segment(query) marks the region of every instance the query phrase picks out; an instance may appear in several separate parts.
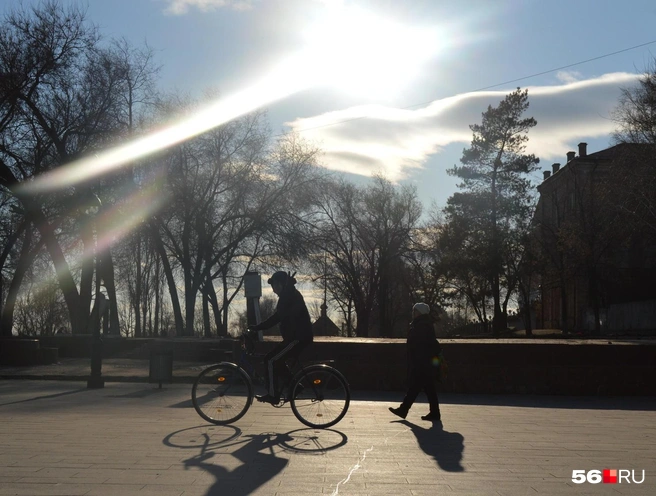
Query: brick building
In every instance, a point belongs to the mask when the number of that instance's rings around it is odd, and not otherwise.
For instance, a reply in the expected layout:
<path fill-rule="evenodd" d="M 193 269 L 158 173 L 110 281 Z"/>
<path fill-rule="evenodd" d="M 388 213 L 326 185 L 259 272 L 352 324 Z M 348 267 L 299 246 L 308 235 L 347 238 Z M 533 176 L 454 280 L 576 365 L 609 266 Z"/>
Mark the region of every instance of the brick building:
<path fill-rule="evenodd" d="M 567 153 L 566 165 L 553 164 L 552 170 L 544 171 L 544 180 L 538 187 L 539 199 L 534 218 L 534 226 L 542 261 L 539 292 L 540 303 L 536 313 L 538 327 L 590 332 L 642 331 L 656 329 L 656 251 L 652 237 L 644 236 L 619 200 L 628 189 L 636 185 L 625 180 L 628 176 L 620 174 L 616 176 L 621 167 L 635 167 L 631 160 L 645 155 L 636 152 L 644 145 L 622 144 L 587 155 L 587 144 L 579 143 L 578 157 L 574 151 Z"/>

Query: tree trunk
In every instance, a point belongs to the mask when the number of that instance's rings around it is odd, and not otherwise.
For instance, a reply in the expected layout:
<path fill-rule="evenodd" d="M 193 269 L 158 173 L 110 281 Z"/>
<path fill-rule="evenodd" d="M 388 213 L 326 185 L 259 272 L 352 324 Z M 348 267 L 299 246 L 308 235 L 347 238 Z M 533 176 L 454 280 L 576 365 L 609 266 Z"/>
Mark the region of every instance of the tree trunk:
<path fill-rule="evenodd" d="M 501 308 L 500 301 L 500 282 L 498 273 L 495 273 L 492 282 L 492 290 L 494 303 L 494 307 L 492 325 L 493 337 L 498 338 L 503 330 L 507 329 L 507 322 L 504 314 Z"/>
<path fill-rule="evenodd" d="M 171 300 L 174 316 L 176 336 L 182 336 L 184 331 L 184 323 L 176 284 L 164 245 L 159 234 L 155 218 L 150 223 L 151 236 L 158 254 L 160 258 L 169 290 L 169 295 Z"/>
<path fill-rule="evenodd" d="M 142 286 L 143 300 L 141 303 L 142 321 L 142 332 L 143 336 L 147 336 L 152 337 L 152 327 L 148 326 L 149 319 L 148 318 L 149 314 L 148 293 L 148 285 L 146 285 L 146 290 Z"/>
<path fill-rule="evenodd" d="M 355 309 L 357 317 L 356 334 L 357 337 L 369 337 L 369 323 L 370 315 L 363 304 L 359 304 L 356 300 L 355 305 Z"/>
<path fill-rule="evenodd" d="M 190 283 L 187 289 L 186 287 L 185 296 L 185 327 L 184 336 L 194 336 L 194 329 L 195 309 L 196 295 L 191 289 L 191 285 Z"/>
<path fill-rule="evenodd" d="M 0 256 L 0 273 L 2 272 L 6 261 L 15 244 L 26 228 L 30 226 L 30 222 L 26 219 L 23 219 L 19 225 L 17 230 L 8 238 L 1 255 Z M 4 296 L 4 286 L 3 282 L 4 280 L 0 275 L 0 316 L 4 311 L 3 302 L 5 301 Z M 12 336 L 12 329 L 5 330 L 3 326 L 2 320 L 0 317 L 0 336 Z"/>
<path fill-rule="evenodd" d="M 388 308 L 387 310 L 388 300 L 388 291 L 387 276 L 382 276 L 378 289 L 379 317 L 379 337 L 389 337 L 390 334 L 389 329 Z"/>
<path fill-rule="evenodd" d="M 86 223 L 81 230 L 81 236 L 83 244 L 83 258 L 81 266 L 80 288 L 80 292 L 79 296 L 81 313 L 80 314 L 80 323 L 82 332 L 86 333 L 90 333 L 91 326 L 89 321 L 90 317 L 92 296 L 94 268 L 94 258 L 97 257 L 94 239 L 94 227 L 93 220 L 90 215 L 85 215 L 81 217 Z"/>
<path fill-rule="evenodd" d="M 115 336 L 120 336 L 120 327 L 117 300 L 114 272 L 113 258 L 111 253 L 111 249 L 107 248 L 106 250 L 102 251 L 100 255 L 101 261 L 102 275 L 101 279 L 103 280 L 108 293 L 109 305 L 109 334 Z"/>
<path fill-rule="evenodd" d="M 142 276 L 141 263 L 141 234 L 138 230 L 136 233 L 137 242 L 136 247 L 136 261 L 135 294 L 134 296 L 133 307 L 135 315 L 135 337 L 142 337 L 140 304 L 141 300 L 141 280 Z"/>
<path fill-rule="evenodd" d="M 210 318 L 209 307 L 209 296 L 207 293 L 207 289 L 203 290 L 202 301 L 203 323 L 203 330 L 205 338 L 211 338 L 212 335 L 211 330 Z"/>
<path fill-rule="evenodd" d="M 227 333 L 223 332 L 223 328 L 222 313 L 219 308 L 217 295 L 211 280 L 206 284 L 206 294 L 209 299 L 209 303 L 212 309 L 212 313 L 214 317 L 214 322 L 217 332 L 217 336 L 227 336 Z"/>
<path fill-rule="evenodd" d="M 29 204 L 25 205 L 28 209 L 32 207 L 30 211 L 34 218 L 34 222 L 41 235 L 45 242 L 46 247 L 54 264 L 59 284 L 62 291 L 69 314 L 71 326 L 71 330 L 73 334 L 78 334 L 85 331 L 81 327 L 80 314 L 81 314 L 79 294 L 78 295 L 77 287 L 61 247 L 54 234 L 54 228 L 47 220 L 41 209 Z"/>
<path fill-rule="evenodd" d="M 492 326 L 493 324 L 493 337 L 498 338 L 502 330 L 503 326 L 501 314 L 500 299 L 500 283 L 499 279 L 500 265 L 500 256 L 498 243 L 497 222 L 497 202 L 496 179 L 497 170 L 500 166 L 498 158 L 495 162 L 492 176 L 491 189 L 492 199 L 491 220 L 492 234 L 491 245 L 492 251 L 492 276 L 491 281 L 494 306 Z"/>
<path fill-rule="evenodd" d="M 353 303 L 350 297 L 347 306 L 347 336 L 349 337 L 353 337 L 352 313 L 353 311 Z"/>
<path fill-rule="evenodd" d="M 154 323 L 153 330 L 155 336 L 160 336 L 161 334 L 159 327 L 160 327 L 160 307 L 161 303 L 160 301 L 161 297 L 160 292 L 160 278 L 161 270 L 159 257 L 157 257 L 155 261 L 155 277 L 154 281 L 155 289 L 154 293 L 155 295 Z"/>
<path fill-rule="evenodd" d="M 194 287 L 194 281 L 192 275 L 192 266 L 189 243 L 188 229 L 186 224 L 182 234 L 183 254 L 183 259 L 181 263 L 183 268 L 183 273 L 185 289 L 185 321 L 184 336 L 194 336 L 194 326 L 196 295 L 197 294 Z"/>
<path fill-rule="evenodd" d="M 12 336 L 14 309 L 18 296 L 20 287 L 26 273 L 43 243 L 41 241 L 34 250 L 30 251 L 33 233 L 30 225 L 26 230 L 16 268 L 8 290 L 7 297 L 2 313 L 0 325 L 4 336 Z"/>

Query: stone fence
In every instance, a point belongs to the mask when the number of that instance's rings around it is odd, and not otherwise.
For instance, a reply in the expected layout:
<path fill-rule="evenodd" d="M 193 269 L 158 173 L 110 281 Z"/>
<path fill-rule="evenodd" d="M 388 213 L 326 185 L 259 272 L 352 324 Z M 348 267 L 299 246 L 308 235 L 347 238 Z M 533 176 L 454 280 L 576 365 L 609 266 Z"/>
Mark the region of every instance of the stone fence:
<path fill-rule="evenodd" d="M 463 393 L 503 393 L 581 395 L 656 395 L 656 341 L 651 340 L 501 339 L 445 339 L 441 342 L 449 368 L 448 375 L 440 387 L 441 391 Z M 317 337 L 314 344 L 303 353 L 303 360 L 334 359 L 336 367 L 345 375 L 354 390 L 377 390 L 400 391 L 405 390 L 406 368 L 406 347 L 403 339 Z M 238 341 L 230 339 L 131 339 L 105 337 L 104 341 L 104 357 L 116 357 L 148 359 L 152 351 L 162 350 L 173 351 L 173 361 L 195 361 L 208 363 L 239 355 Z M 56 336 L 40 338 L 40 346 L 51 349 L 57 348 L 59 357 L 89 357 L 91 336 Z M 266 338 L 265 342 L 258 345 L 258 351 L 265 352 L 276 344 L 276 338 Z M 233 354 L 224 354 L 230 349 Z"/>

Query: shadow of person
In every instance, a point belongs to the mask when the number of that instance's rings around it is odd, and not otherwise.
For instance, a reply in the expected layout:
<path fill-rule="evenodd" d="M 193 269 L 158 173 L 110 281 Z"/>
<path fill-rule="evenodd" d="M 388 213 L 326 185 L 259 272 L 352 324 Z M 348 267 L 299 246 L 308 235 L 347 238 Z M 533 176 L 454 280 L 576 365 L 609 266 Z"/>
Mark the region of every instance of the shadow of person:
<path fill-rule="evenodd" d="M 230 454 L 242 462 L 238 467 L 231 471 L 217 463 L 211 463 L 216 452 L 203 450 L 199 454 L 184 461 L 185 468 L 196 467 L 215 477 L 215 481 L 204 496 L 215 496 L 225 494 L 238 496 L 251 494 L 261 486 L 271 480 L 285 468 L 290 460 L 276 456 L 274 448 L 284 442 L 288 441 L 288 436 L 284 434 L 261 434 L 245 436 L 246 440 L 242 442 L 233 443 L 233 445 L 242 444 Z"/>
<path fill-rule="evenodd" d="M 433 457 L 441 469 L 450 472 L 463 472 L 465 468 L 461 465 L 464 449 L 464 438 L 461 433 L 445 431 L 441 422 L 434 422 L 431 427 L 425 428 L 404 420 L 400 422 L 408 426 L 415 436 L 421 449 L 427 454 Z"/>

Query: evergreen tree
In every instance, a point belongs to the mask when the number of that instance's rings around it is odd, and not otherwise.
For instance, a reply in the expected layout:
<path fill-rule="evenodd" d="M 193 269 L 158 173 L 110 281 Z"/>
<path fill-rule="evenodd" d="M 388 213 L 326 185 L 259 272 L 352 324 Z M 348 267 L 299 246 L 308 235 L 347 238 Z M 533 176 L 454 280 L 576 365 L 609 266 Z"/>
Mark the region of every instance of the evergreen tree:
<path fill-rule="evenodd" d="M 493 332 L 496 337 L 506 326 L 506 314 L 505 309 L 511 289 L 506 285 L 502 311 L 502 278 L 506 272 L 505 262 L 508 258 L 504 252 L 510 247 L 506 241 L 512 232 L 520 228 L 522 221 L 531 212 L 529 174 L 536 170 L 539 159 L 532 154 L 525 154 L 528 131 L 538 123 L 533 117 L 522 118 L 529 106 L 528 91 L 519 88 L 504 98 L 497 107 L 490 106 L 482 115 L 482 123 L 469 126 L 473 134 L 470 148 L 464 149 L 460 166 L 455 166 L 447 172 L 452 175 L 463 180 L 458 186 L 462 191 L 449 198 L 446 213 L 448 219 L 461 225 L 472 238 L 467 245 L 474 247 L 480 256 L 479 263 L 484 276 L 489 282 L 494 306 L 493 319 Z"/>

